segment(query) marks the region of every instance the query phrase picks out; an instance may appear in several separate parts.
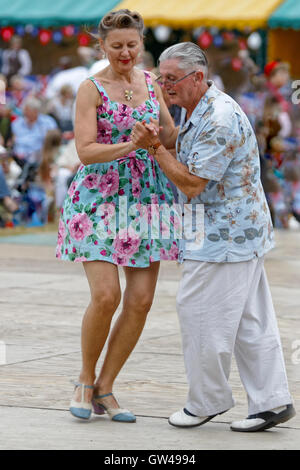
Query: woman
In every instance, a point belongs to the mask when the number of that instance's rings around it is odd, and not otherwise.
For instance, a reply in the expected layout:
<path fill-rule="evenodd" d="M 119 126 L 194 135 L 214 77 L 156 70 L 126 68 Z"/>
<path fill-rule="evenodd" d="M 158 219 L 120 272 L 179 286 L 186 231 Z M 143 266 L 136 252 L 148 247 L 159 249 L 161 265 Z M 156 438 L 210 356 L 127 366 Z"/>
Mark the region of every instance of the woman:
<path fill-rule="evenodd" d="M 143 21 L 139 14 L 124 9 L 106 15 L 99 24 L 99 41 L 110 65 L 81 84 L 77 97 L 75 127 L 76 148 L 82 163 L 71 185 L 62 210 L 58 240 L 57 257 L 65 260 L 82 261 L 91 291 L 91 300 L 83 320 L 82 331 L 82 368 L 70 408 L 71 413 L 77 417 L 86 419 L 90 417 L 93 403 L 96 414 L 106 411 L 114 421 L 134 422 L 136 418 L 130 411 L 120 409 L 112 391 L 115 379 L 139 339 L 152 303 L 161 259 L 176 259 L 178 250 L 173 235 L 173 225 L 168 239 L 152 238 L 138 230 L 143 225 L 142 215 L 145 205 L 155 207 L 159 204 L 173 205 L 172 191 L 167 179 L 149 152 L 134 145 L 130 136 L 132 128 L 137 121 L 149 122 L 150 118 L 159 119 L 162 127 L 160 138 L 168 148 L 174 142 L 177 132 L 158 87 L 150 74 L 135 67 L 143 46 Z M 95 367 L 109 333 L 112 318 L 121 300 L 121 292 L 117 265 L 123 266 L 126 282 L 122 312 L 110 334 L 106 356 L 99 376 L 96 381 Z M 153 213 L 146 212 L 147 227 Z"/>

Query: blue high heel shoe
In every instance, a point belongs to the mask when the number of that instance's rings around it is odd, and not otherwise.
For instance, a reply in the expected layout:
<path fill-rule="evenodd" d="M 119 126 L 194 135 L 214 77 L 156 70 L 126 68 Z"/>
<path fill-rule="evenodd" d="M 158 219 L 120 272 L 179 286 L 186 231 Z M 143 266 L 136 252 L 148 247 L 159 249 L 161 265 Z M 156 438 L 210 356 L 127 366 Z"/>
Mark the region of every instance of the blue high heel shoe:
<path fill-rule="evenodd" d="M 86 402 L 84 398 L 85 398 L 85 389 L 94 389 L 94 386 L 86 385 L 80 383 L 74 382 L 75 388 L 81 387 L 81 400 L 80 402 L 76 401 L 73 399 L 71 401 L 69 410 L 74 417 L 87 420 L 90 418 L 92 411 L 92 403 L 90 402 Z"/>
<path fill-rule="evenodd" d="M 92 402 L 93 409 L 95 414 L 100 415 L 104 414 L 106 411 L 109 416 L 111 420 L 119 422 L 125 422 L 129 423 L 136 422 L 136 416 L 127 409 L 117 408 L 108 408 L 102 403 L 98 401 L 102 399 L 109 396 L 113 396 L 112 393 L 102 395 L 94 396 Z"/>

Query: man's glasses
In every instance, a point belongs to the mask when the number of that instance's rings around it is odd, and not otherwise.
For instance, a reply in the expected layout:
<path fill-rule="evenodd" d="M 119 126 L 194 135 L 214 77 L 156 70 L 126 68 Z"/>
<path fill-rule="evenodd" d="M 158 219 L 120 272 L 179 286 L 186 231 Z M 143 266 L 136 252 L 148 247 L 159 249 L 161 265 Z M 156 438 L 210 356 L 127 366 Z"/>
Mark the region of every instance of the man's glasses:
<path fill-rule="evenodd" d="M 160 76 L 155 80 L 160 86 L 165 85 L 163 86 L 168 85 L 173 87 L 174 86 L 178 83 L 186 78 L 191 75 L 195 73 L 197 71 L 193 71 L 176 80 L 167 79 L 163 80 L 162 81 L 162 77 Z"/>

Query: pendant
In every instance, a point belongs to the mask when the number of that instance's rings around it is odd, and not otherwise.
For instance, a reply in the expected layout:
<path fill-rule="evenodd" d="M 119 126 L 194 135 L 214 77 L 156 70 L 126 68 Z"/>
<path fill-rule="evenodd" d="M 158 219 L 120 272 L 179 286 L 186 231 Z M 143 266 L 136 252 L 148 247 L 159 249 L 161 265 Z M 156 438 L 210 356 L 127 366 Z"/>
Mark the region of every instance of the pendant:
<path fill-rule="evenodd" d="M 125 90 L 124 95 L 125 95 L 125 99 L 128 101 L 131 101 L 133 96 L 133 91 L 131 90 Z"/>

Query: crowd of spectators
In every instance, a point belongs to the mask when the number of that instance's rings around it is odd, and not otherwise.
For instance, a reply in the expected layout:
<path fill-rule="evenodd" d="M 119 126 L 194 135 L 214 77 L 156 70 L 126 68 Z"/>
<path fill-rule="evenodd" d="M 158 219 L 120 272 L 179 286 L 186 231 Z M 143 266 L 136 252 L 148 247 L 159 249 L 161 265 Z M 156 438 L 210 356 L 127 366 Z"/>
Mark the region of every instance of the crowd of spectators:
<path fill-rule="evenodd" d="M 30 55 L 22 46 L 22 39 L 13 37 L 9 46 L 3 53 L 0 77 L 4 98 L 0 99 L 0 227 L 18 225 L 41 225 L 56 219 L 71 181 L 80 163 L 75 147 L 73 130 L 75 98 L 80 83 L 86 78 L 92 75 L 108 64 L 100 50 L 87 47 L 79 47 L 77 52 L 81 65 L 73 67 L 71 57 L 64 56 L 60 58 L 56 68 L 46 77 L 31 75 L 32 65 Z M 286 229 L 292 226 L 300 227 L 300 119 L 299 104 L 293 103 L 291 83 L 288 64 L 277 62 L 268 63 L 261 73 L 245 52 L 240 58 L 244 67 L 246 80 L 243 86 L 238 89 L 233 86 L 212 68 L 211 77 L 219 88 L 233 96 L 244 110 L 256 132 L 261 158 L 261 176 L 275 226 Z M 152 55 L 146 50 L 138 67 L 156 72 Z M 170 106 L 170 112 L 178 126 L 180 117 L 180 109 Z"/>
<path fill-rule="evenodd" d="M 251 78 L 248 90 L 244 91 L 237 99 L 247 115 L 255 130 L 259 146 L 261 163 L 261 177 L 275 227 L 280 228 L 299 227 L 300 217 L 300 110 L 299 103 L 293 99 L 294 90 L 292 86 L 288 64 L 280 61 L 273 61 L 266 65 L 262 74 L 255 74 Z"/>

